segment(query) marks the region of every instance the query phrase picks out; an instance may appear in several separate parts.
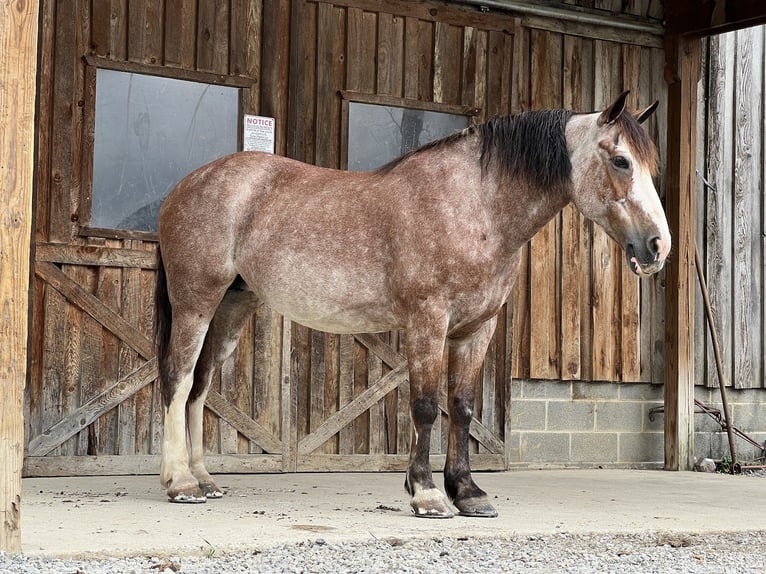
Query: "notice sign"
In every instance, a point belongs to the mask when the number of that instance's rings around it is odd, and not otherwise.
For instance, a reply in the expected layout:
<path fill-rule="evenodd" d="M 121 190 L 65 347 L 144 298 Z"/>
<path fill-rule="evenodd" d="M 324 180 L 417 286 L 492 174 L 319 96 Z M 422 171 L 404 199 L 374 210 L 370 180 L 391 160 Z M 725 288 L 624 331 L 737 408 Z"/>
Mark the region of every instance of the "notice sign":
<path fill-rule="evenodd" d="M 270 117 L 266 117 L 251 115 L 245 115 L 243 129 L 243 151 L 260 151 L 270 153 L 274 153 L 275 141 L 275 119 Z"/>

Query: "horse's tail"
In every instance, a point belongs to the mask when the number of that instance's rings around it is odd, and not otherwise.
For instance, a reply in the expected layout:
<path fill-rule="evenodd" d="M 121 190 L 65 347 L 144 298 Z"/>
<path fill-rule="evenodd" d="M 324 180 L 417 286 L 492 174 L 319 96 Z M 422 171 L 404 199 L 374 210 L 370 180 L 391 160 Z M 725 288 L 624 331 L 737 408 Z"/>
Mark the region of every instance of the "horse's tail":
<path fill-rule="evenodd" d="M 155 298 L 156 319 L 155 328 L 155 342 L 157 349 L 157 357 L 162 394 L 166 408 L 172 397 L 172 391 L 169 387 L 170 383 L 169 368 L 167 357 L 172 321 L 172 310 L 167 288 L 167 279 L 160 250 L 158 246 L 158 268 Z"/>

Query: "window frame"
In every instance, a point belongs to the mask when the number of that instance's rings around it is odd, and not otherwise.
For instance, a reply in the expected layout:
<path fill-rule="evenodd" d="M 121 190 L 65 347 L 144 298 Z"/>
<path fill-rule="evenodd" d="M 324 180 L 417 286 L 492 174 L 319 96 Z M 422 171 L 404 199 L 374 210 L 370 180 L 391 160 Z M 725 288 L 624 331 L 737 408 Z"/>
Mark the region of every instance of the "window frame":
<path fill-rule="evenodd" d="M 351 103 L 358 103 L 413 109 L 441 113 L 466 116 L 469 120 L 469 124 L 475 122 L 481 114 L 481 109 L 473 106 L 449 104 L 437 102 L 431 102 L 397 97 L 363 93 L 343 90 L 339 92 L 341 99 L 341 146 L 340 155 L 341 169 L 348 170 L 349 129 L 349 111 Z"/>
<path fill-rule="evenodd" d="M 238 123 L 240 127 L 245 114 L 251 113 L 246 106 L 250 99 L 250 90 L 255 86 L 255 79 L 243 76 L 230 76 L 198 71 L 121 61 L 115 61 L 92 56 L 84 56 L 86 89 L 84 101 L 80 103 L 85 109 L 83 120 L 83 144 L 82 165 L 80 171 L 82 185 L 80 189 L 79 208 L 72 218 L 78 226 L 77 235 L 81 237 L 93 237 L 111 239 L 129 239 L 158 241 L 158 232 L 97 227 L 91 225 L 95 139 L 96 107 L 96 84 L 97 70 L 100 69 L 215 85 L 220 85 L 239 89 Z M 242 149 L 242 130 L 238 128 L 237 148 Z"/>

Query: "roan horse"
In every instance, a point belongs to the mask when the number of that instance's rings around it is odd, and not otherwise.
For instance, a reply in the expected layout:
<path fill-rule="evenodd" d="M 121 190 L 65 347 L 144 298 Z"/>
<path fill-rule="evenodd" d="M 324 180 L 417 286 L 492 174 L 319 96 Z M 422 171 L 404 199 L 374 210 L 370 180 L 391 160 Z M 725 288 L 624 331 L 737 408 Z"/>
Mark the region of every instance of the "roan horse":
<path fill-rule="evenodd" d="M 570 201 L 623 247 L 632 272 L 645 277 L 660 270 L 671 248 L 669 229 L 652 178 L 657 168 L 657 150 L 640 124 L 656 109 L 657 103 L 636 114 L 625 111 L 626 91 L 605 111 L 583 114 L 562 110 L 540 111 L 493 119 L 422 147 L 372 172 L 354 173 L 316 167 L 282 157 L 252 152 L 235 153 L 203 166 L 183 179 L 165 201 L 159 216 L 161 259 L 157 293 L 159 358 L 165 408 L 161 480 L 172 502 L 200 502 L 223 495 L 205 468 L 203 457 L 203 407 L 214 370 L 235 350 L 243 324 L 261 303 L 312 329 L 336 333 L 380 332 L 405 328 L 414 433 L 405 483 L 416 517 L 452 517 L 456 508 L 461 515 L 491 517 L 497 514 L 488 497 L 472 480 L 468 450 L 475 382 L 496 324 L 496 315 L 508 297 L 518 273 L 521 247 Z M 438 411 L 437 388 L 445 345 L 449 347 L 449 440 L 444 476 L 446 496 L 435 486 L 429 461 L 430 434 Z"/>

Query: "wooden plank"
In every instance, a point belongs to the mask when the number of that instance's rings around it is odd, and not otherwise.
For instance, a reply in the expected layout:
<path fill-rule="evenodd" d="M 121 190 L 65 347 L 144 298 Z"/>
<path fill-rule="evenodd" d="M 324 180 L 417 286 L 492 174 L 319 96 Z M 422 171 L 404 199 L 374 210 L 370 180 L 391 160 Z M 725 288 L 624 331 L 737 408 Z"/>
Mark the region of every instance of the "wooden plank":
<path fill-rule="evenodd" d="M 131 455 L 117 456 L 111 455 L 64 457 L 27 457 L 24 462 L 23 473 L 25 477 L 88 476 L 151 475 L 156 475 L 160 466 L 160 455 Z M 215 474 L 243 474 L 282 473 L 281 455 L 224 455 L 208 454 L 205 458 L 206 469 Z"/>
<path fill-rule="evenodd" d="M 144 31 L 146 27 L 146 4 L 147 0 L 130 0 L 129 5 L 129 9 L 124 12 L 127 16 L 128 54 L 128 58 L 134 62 L 144 62 L 145 48 L 144 44 L 145 40 Z"/>
<path fill-rule="evenodd" d="M 163 61 L 163 49 L 165 17 L 165 4 L 164 0 L 146 0 L 145 9 L 145 18 L 144 39 L 143 41 L 144 49 L 143 60 L 152 64 L 161 64 Z"/>
<path fill-rule="evenodd" d="M 324 455 L 308 454 L 299 456 L 300 466 L 308 471 L 321 472 L 402 472 L 407 469 L 409 460 L 408 455 L 397 454 L 328 456 Z M 502 455 L 492 454 L 473 454 L 471 458 L 471 468 L 475 471 L 496 471 L 505 470 L 505 465 Z M 429 461 L 432 468 L 443 468 L 446 461 L 446 454 L 434 454 L 429 457 Z"/>
<path fill-rule="evenodd" d="M 62 419 L 39 435 L 30 440 L 28 450 L 28 456 L 44 456 L 58 447 L 66 440 L 85 428 L 106 412 L 118 405 L 138 390 L 156 379 L 158 375 L 156 358 L 153 358 L 131 373 L 113 384 L 98 395 L 85 402 L 81 407 Z"/>
<path fill-rule="evenodd" d="M 343 410 L 353 399 L 354 369 L 354 351 L 355 345 L 353 336 L 349 335 L 342 335 L 340 338 L 339 363 L 338 404 L 338 410 Z M 354 450 L 354 444 L 353 427 L 349 425 L 340 429 L 338 436 L 339 440 L 338 449 L 338 454 L 343 455 L 353 454 Z"/>
<path fill-rule="evenodd" d="M 496 11 L 490 17 L 470 7 L 453 6 L 442 4 L 435 7 L 432 3 L 422 2 L 413 2 L 409 0 L 386 0 L 385 5 L 386 12 L 404 17 L 408 17 L 418 19 L 427 23 L 442 22 L 457 27 L 469 26 L 478 27 L 489 30 L 506 30 L 511 28 L 516 24 L 516 19 Z M 358 9 L 368 12 L 380 12 L 382 3 L 378 0 L 332 0 L 333 5 Z M 311 3 L 318 3 L 326 0 L 307 0 Z"/>
<path fill-rule="evenodd" d="M 307 411 L 308 409 L 308 423 L 306 431 L 311 434 L 316 431 L 324 420 L 325 412 L 325 334 L 318 331 L 310 331 L 310 368 L 308 374 L 307 381 L 309 389 Z"/>
<path fill-rule="evenodd" d="M 157 269 L 157 250 L 109 248 L 99 245 L 81 245 L 54 243 L 38 243 L 35 247 L 35 261 L 46 261 L 50 263 L 65 263 L 69 265 L 87 265 L 95 267 L 122 267 L 148 269 Z"/>
<path fill-rule="evenodd" d="M 383 400 L 388 394 L 387 392 L 384 396 L 369 408 L 369 441 L 368 454 L 378 454 L 386 452 L 385 413 Z M 380 360 L 372 353 L 367 353 L 367 380 L 369 389 L 375 387 L 383 376 L 383 366 Z"/>
<path fill-rule="evenodd" d="M 607 381 L 616 381 L 616 356 L 619 351 L 619 343 L 615 337 L 620 324 L 615 315 L 615 307 L 619 302 L 619 292 L 614 292 L 619 289 L 620 267 L 623 263 L 623 258 L 613 247 L 612 241 L 599 226 L 593 224 L 592 251 L 592 335 L 592 380 Z M 617 58 L 619 47 L 609 43 L 598 41 L 594 43 L 594 60 L 595 104 L 597 108 L 602 109 L 610 104 L 613 96 L 620 92 L 619 82 L 615 83 L 615 74 L 621 70 L 620 62 Z"/>
<path fill-rule="evenodd" d="M 667 158 L 667 215 L 674 244 L 666 274 L 665 383 L 664 387 L 665 417 L 665 468 L 669 470 L 683 470 L 692 468 L 694 423 L 693 414 L 694 367 L 693 331 L 694 287 L 695 169 L 697 84 L 700 56 L 700 46 L 698 40 L 676 39 L 668 42 L 666 53 L 667 61 L 674 76 L 668 92 L 668 131 L 678 135 L 677 144 L 669 148 Z"/>
<path fill-rule="evenodd" d="M 137 326 L 140 321 L 140 303 L 141 291 L 140 278 L 141 270 L 137 268 L 127 268 L 122 270 L 122 278 L 120 296 L 121 302 L 122 318 L 138 330 Z M 116 454 L 136 454 L 136 405 L 135 396 L 131 395 L 119 404 L 117 408 L 117 449 Z M 128 345 L 120 343 L 118 379 L 122 379 L 141 365 L 142 361 L 135 351 Z M 132 242 L 128 241 L 126 246 L 133 248 Z"/>
<path fill-rule="evenodd" d="M 55 31 L 53 82 L 56 88 L 53 92 L 51 123 L 51 179 L 49 211 L 45 215 L 48 222 L 49 235 L 46 239 L 57 242 L 69 242 L 74 232 L 71 216 L 71 191 L 72 187 L 73 145 L 72 131 L 74 108 L 73 101 L 75 73 L 76 66 L 73 56 L 75 49 L 75 26 L 58 26 Z M 56 3 L 56 22 L 78 22 L 74 8 L 74 0 L 63 0 Z"/>
<path fill-rule="evenodd" d="M 391 371 L 386 375 L 378 380 L 377 384 L 366 389 L 358 395 L 343 409 L 324 421 L 316 431 L 300 440 L 298 444 L 298 449 L 301 454 L 308 454 L 320 447 L 325 441 L 365 412 L 392 390 L 404 381 L 408 375 L 406 366 L 400 366 Z"/>
<path fill-rule="evenodd" d="M 460 62 L 463 48 L 462 26 L 454 26 L 438 21 L 435 26 L 435 33 L 433 75 L 433 101 L 443 103 L 457 104 L 461 102 L 460 73 L 455 73 L 455 62 Z"/>
<path fill-rule="evenodd" d="M 530 290 L 531 315 L 530 334 L 531 338 L 530 373 L 532 378 L 554 379 L 559 377 L 559 308 L 558 283 L 559 279 L 558 252 L 559 218 L 557 217 L 536 234 L 530 242 Z M 563 38 L 559 35 L 533 30 L 531 34 L 531 68 L 532 80 L 531 91 L 532 107 L 540 109 L 561 107 Z"/>
<path fill-rule="evenodd" d="M 229 2 L 199 2 L 197 9 L 197 52 L 196 69 L 227 75 L 229 74 Z M 185 29 L 182 33 L 188 33 Z"/>
<path fill-rule="evenodd" d="M 56 457 L 27 457 L 24 462 L 23 473 L 25 477 L 150 475 L 156 475 L 160 464 L 160 455 L 112 456 L 100 456 Z M 314 472 L 401 472 L 406 470 L 409 458 L 407 454 L 370 456 L 366 455 L 310 455 L 299 455 L 298 461 L 301 467 Z M 212 474 L 247 474 L 282 473 L 281 458 L 275 455 L 220 455 L 208 454 L 206 458 L 206 466 Z M 471 465 L 474 471 L 500 471 L 506 469 L 501 455 L 472 455 Z M 430 457 L 432 468 L 443 468 L 447 455 L 435 455 Z"/>
<path fill-rule="evenodd" d="M 322 420 L 326 419 L 339 409 L 339 383 L 340 376 L 339 372 L 340 354 L 340 335 L 326 333 L 325 338 L 324 355 L 325 359 L 324 372 L 324 411 L 322 416 Z M 339 437 L 335 436 L 325 443 L 325 452 L 329 454 L 338 453 L 338 445 Z"/>
<path fill-rule="evenodd" d="M 761 385 L 760 363 L 762 328 L 760 294 L 762 258 L 760 253 L 761 233 L 761 215 L 758 199 L 761 193 L 759 171 L 761 167 L 759 138 L 754 132 L 759 129 L 760 120 L 763 116 L 760 98 L 750 96 L 762 90 L 763 61 L 755 60 L 753 56 L 759 45 L 753 43 L 753 34 L 751 30 L 736 31 L 735 105 L 734 127 L 733 190 L 733 287 L 729 296 L 733 298 L 734 323 L 733 343 L 736 350 L 732 383 L 737 388 L 750 388 Z"/>
<path fill-rule="evenodd" d="M 282 472 L 295 472 L 297 468 L 297 402 L 298 398 L 296 384 L 292 375 L 292 363 L 291 359 L 292 349 L 292 323 L 283 317 L 281 351 L 281 427 L 282 451 Z"/>
<path fill-rule="evenodd" d="M 197 9 L 197 0 L 165 0 L 166 14 L 172 15 L 165 20 L 165 34 L 164 51 L 165 65 L 193 69 L 196 61 L 196 35 L 191 31 L 196 31 Z"/>
<path fill-rule="evenodd" d="M 262 45 L 268 47 L 269 58 L 263 58 L 260 79 L 260 108 L 262 114 L 277 118 L 275 153 L 288 156 L 287 147 L 288 133 L 293 134 L 293 126 L 290 122 L 288 114 L 289 100 L 287 96 L 290 64 L 297 55 L 292 55 L 290 38 L 291 8 L 293 4 L 290 0 L 274 0 L 263 4 Z"/>
<path fill-rule="evenodd" d="M 29 259 L 32 223 L 32 193 L 34 178 L 34 148 L 38 26 L 39 22 L 38 1 L 6 3 L 0 4 L 0 123 L 3 127 L 0 133 L 0 196 L 3 206 L 0 230 L 0 304 L 3 309 L 0 346 L 0 363 L 4 366 L 0 389 L 0 468 L 0 494 L 2 498 L 0 505 L 0 552 L 21 552 L 20 510 L 21 502 L 21 480 L 24 446 L 23 396 L 27 370 Z"/>
<path fill-rule="evenodd" d="M 381 12 L 378 17 L 377 70 L 377 93 L 380 94 L 401 97 L 403 89 L 402 67 L 404 44 L 404 19 L 399 16 Z"/>
<path fill-rule="evenodd" d="M 95 297 L 85 291 L 52 264 L 43 262 L 35 265 L 35 274 L 53 287 L 73 303 L 81 308 L 145 358 L 154 357 L 154 344 L 142 333 L 116 313 L 110 309 Z"/>
<path fill-rule="evenodd" d="M 619 380 L 623 382 L 638 382 L 640 378 L 640 363 L 641 359 L 640 346 L 640 280 L 624 263 L 619 266 L 621 299 L 619 308 L 620 312 L 620 369 L 615 372 Z M 628 88 L 633 88 L 628 101 L 629 109 L 639 109 L 640 104 L 638 87 L 640 78 L 641 48 L 637 46 L 624 45 L 622 49 L 623 69 L 623 87 Z"/>
<path fill-rule="evenodd" d="M 341 56 L 345 45 L 345 37 L 342 32 L 345 28 L 345 13 L 326 4 L 318 5 L 317 22 L 318 31 L 317 40 L 317 65 L 319 72 L 316 79 L 316 121 L 315 164 L 325 167 L 340 168 L 340 150 L 341 100 L 337 93 L 343 88 L 343 72 L 345 64 Z"/>
<path fill-rule="evenodd" d="M 229 402 L 221 395 L 214 391 L 210 391 L 206 401 L 206 407 L 210 409 L 224 419 L 238 431 L 251 440 L 257 443 L 266 453 L 277 454 L 281 454 L 282 447 L 281 442 L 273 433 L 251 418 L 248 414 Z"/>
<path fill-rule="evenodd" d="M 562 279 L 561 322 L 561 379 L 566 380 L 578 380 L 582 375 L 581 342 L 582 321 L 587 320 L 589 313 L 582 317 L 583 305 L 581 288 L 583 284 L 581 277 L 584 271 L 581 232 L 583 231 L 582 216 L 573 205 L 564 208 L 562 215 L 561 233 L 562 237 L 562 260 L 561 269 Z M 584 60 L 587 56 L 580 38 L 565 36 L 563 42 L 565 68 L 563 72 L 563 107 L 581 111 L 583 103 L 582 99 L 583 87 L 588 79 L 585 72 L 590 68 Z"/>

